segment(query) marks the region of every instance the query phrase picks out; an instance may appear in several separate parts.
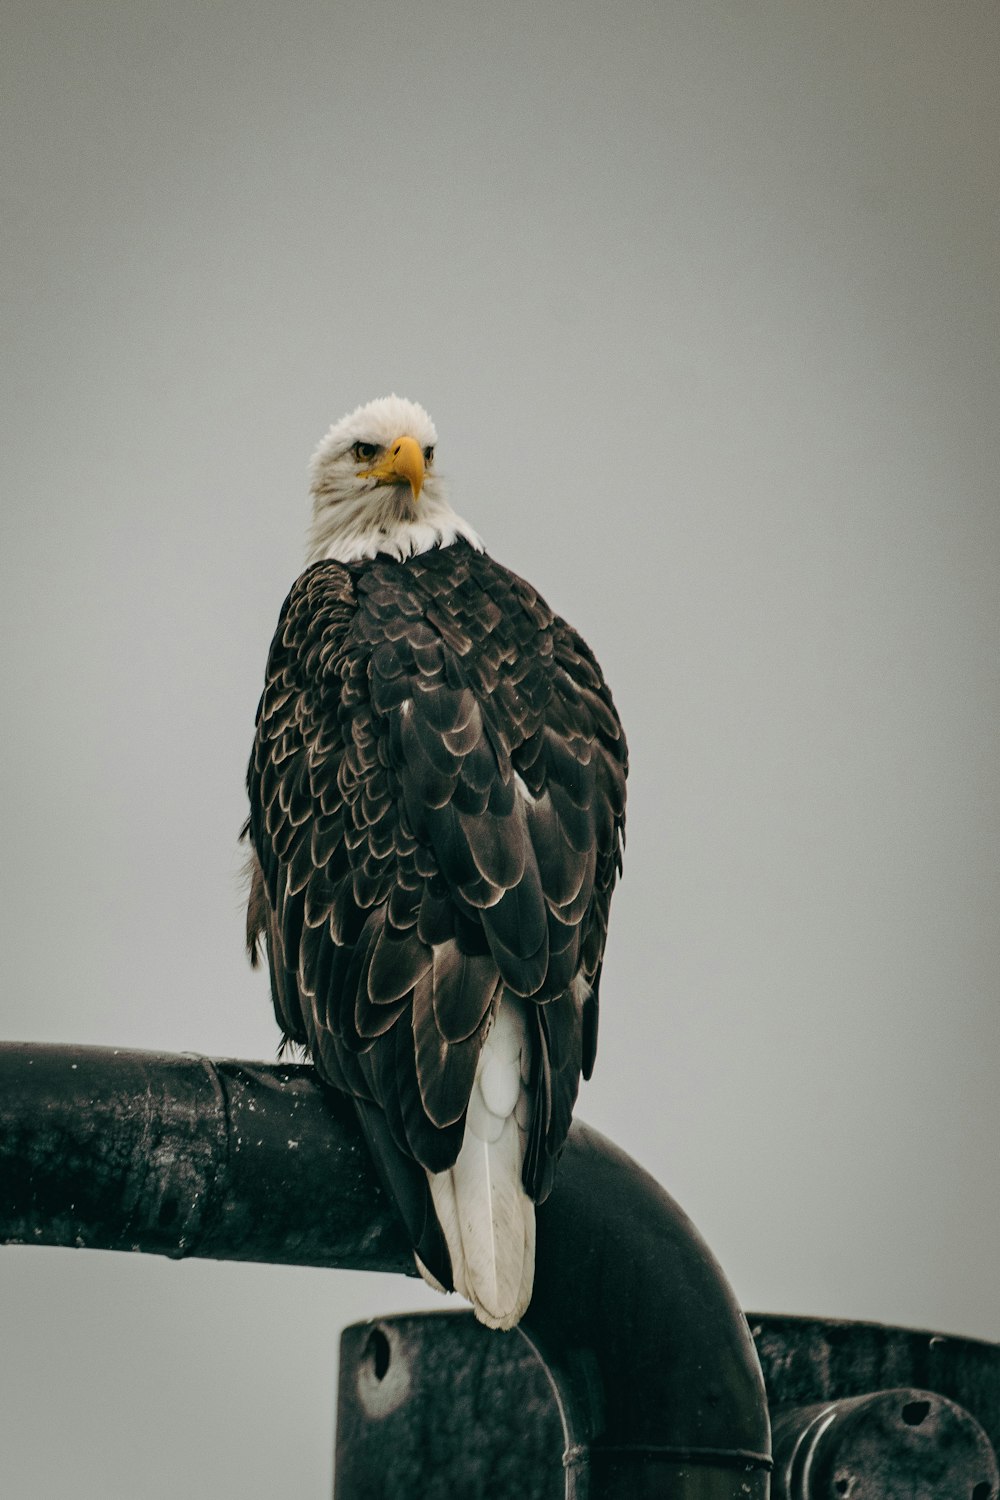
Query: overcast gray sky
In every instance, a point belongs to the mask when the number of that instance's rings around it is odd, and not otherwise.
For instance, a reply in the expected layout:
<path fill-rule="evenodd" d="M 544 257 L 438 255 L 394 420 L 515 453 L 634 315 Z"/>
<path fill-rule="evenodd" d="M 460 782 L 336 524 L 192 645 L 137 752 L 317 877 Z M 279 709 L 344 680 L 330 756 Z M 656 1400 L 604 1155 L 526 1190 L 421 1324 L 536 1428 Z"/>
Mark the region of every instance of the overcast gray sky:
<path fill-rule="evenodd" d="M 276 1040 L 265 983 L 244 966 L 236 841 L 254 712 L 276 613 L 304 555 L 307 457 L 329 422 L 359 402 L 395 389 L 431 409 L 455 507 L 589 639 L 611 680 L 633 749 L 626 873 L 612 909 L 597 1072 L 578 1110 L 655 1173 L 705 1233 L 746 1307 L 899 1322 L 1000 1339 L 1000 1167 L 997 799 L 1000 369 L 1000 14 L 994 4 L 850 3 L 409 4 L 164 0 L 16 0 L 6 8 L 3 165 L 9 272 L 2 448 L 2 1036 L 268 1058 Z M 0 1492 L 16 1499 L 329 1496 L 337 1331 L 355 1317 L 441 1304 L 410 1280 L 73 1252 L 11 1250 L 0 1255 Z"/>

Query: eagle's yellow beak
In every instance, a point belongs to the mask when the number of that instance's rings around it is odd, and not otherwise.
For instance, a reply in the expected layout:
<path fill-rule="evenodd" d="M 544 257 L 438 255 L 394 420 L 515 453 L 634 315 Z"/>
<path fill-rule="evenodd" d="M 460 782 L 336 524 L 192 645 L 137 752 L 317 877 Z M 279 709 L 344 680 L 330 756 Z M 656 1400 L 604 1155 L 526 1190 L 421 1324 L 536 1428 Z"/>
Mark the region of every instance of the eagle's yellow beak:
<path fill-rule="evenodd" d="M 382 459 L 370 468 L 358 471 L 360 477 L 372 477 L 386 483 L 409 481 L 414 502 L 418 499 L 424 482 L 425 468 L 422 450 L 414 438 L 404 435 L 389 444 Z"/>

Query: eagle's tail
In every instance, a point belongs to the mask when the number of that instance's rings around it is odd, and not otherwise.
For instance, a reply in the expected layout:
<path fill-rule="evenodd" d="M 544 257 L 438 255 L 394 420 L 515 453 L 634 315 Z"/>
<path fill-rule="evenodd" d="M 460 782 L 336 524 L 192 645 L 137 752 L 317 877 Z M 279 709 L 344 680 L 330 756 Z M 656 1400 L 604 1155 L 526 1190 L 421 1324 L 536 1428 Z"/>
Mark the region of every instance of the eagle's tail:
<path fill-rule="evenodd" d="M 535 1208 L 522 1183 L 530 1110 L 528 1087 L 530 1057 L 522 1003 L 504 994 L 481 1052 L 467 1115 L 463 1143 L 454 1166 L 447 1172 L 428 1174 L 435 1210 L 449 1248 L 455 1289 L 472 1303 L 476 1318 L 493 1328 L 510 1329 L 520 1320 L 530 1300 L 534 1273 L 535 1235 Z"/>

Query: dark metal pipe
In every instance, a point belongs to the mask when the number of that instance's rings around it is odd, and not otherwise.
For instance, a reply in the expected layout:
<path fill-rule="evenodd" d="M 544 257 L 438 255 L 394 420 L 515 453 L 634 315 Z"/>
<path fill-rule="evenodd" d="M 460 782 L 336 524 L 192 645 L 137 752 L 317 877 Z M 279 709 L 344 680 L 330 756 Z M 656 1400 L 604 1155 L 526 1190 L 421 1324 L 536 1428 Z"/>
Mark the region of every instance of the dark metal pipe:
<path fill-rule="evenodd" d="M 565 1401 L 570 1442 L 588 1451 L 591 1494 L 642 1500 L 647 1496 L 752 1497 L 768 1495 L 770 1435 L 763 1379 L 749 1327 L 719 1265 L 687 1216 L 653 1178 L 610 1142 L 580 1123 L 571 1133 L 551 1198 L 539 1209 L 535 1293 L 521 1326 L 554 1376 Z"/>
<path fill-rule="evenodd" d="M 0 1241 L 413 1273 L 413 1259 L 391 1208 L 378 1186 L 350 1103 L 320 1087 L 311 1069 L 99 1049 L 6 1044 L 0 1048 Z M 571 1132 L 552 1196 L 539 1212 L 535 1296 L 521 1327 L 553 1379 L 563 1416 L 568 1494 L 614 1497 L 684 1496 L 699 1500 L 764 1500 L 768 1492 L 769 1430 L 762 1376 L 746 1322 L 712 1254 L 672 1199 L 638 1166 L 595 1132 L 577 1123 Z"/>
<path fill-rule="evenodd" d="M 415 1273 L 401 1226 L 375 1178 L 349 1101 L 320 1087 L 311 1068 L 86 1047 L 4 1044 L 0 1046 L 0 1242 L 142 1252 L 177 1258 L 197 1257 Z"/>

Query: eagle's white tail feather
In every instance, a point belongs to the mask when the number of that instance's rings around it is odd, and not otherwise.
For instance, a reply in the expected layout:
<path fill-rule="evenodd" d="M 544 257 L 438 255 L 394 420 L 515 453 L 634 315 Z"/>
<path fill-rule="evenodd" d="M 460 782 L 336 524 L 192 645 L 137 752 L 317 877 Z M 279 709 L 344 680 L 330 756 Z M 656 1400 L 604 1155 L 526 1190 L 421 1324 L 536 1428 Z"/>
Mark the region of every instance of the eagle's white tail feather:
<path fill-rule="evenodd" d="M 504 996 L 483 1047 L 468 1112 L 464 1140 L 454 1168 L 439 1174 L 428 1174 L 436 1212 L 449 1248 L 456 1289 L 472 1303 L 477 1318 L 492 1327 L 510 1328 L 520 1319 L 530 1300 L 534 1271 L 535 1224 L 533 1203 L 524 1190 L 522 1176 L 528 1114 L 522 1101 L 528 1069 L 526 1032 L 520 1004 Z"/>
<path fill-rule="evenodd" d="M 518 1321 L 530 1302 L 533 1289 L 535 1262 L 535 1204 L 525 1193 L 522 1198 L 522 1208 L 525 1238 L 524 1245 L 524 1255 L 521 1284 L 518 1295 L 517 1306 L 519 1310 L 514 1321 Z"/>
<path fill-rule="evenodd" d="M 437 1174 L 428 1173 L 434 1208 L 448 1247 L 452 1262 L 452 1272 L 455 1291 L 468 1300 L 472 1300 L 465 1284 L 463 1257 L 455 1255 L 453 1246 L 461 1243 L 457 1200 L 451 1170 Z M 439 1290 L 443 1290 L 435 1280 L 431 1279 L 417 1256 L 418 1268 L 425 1279 Z"/>

